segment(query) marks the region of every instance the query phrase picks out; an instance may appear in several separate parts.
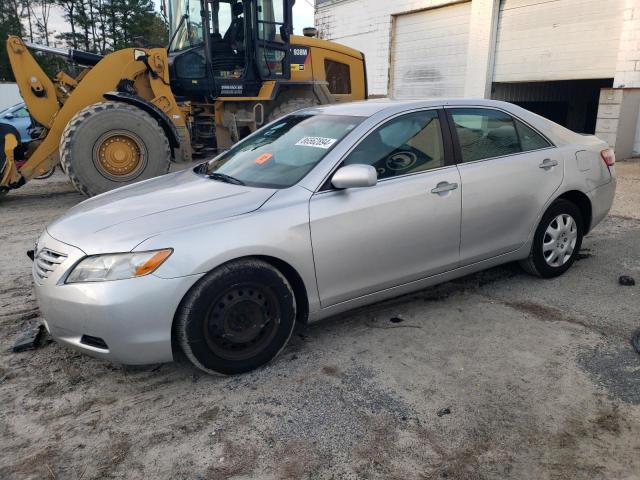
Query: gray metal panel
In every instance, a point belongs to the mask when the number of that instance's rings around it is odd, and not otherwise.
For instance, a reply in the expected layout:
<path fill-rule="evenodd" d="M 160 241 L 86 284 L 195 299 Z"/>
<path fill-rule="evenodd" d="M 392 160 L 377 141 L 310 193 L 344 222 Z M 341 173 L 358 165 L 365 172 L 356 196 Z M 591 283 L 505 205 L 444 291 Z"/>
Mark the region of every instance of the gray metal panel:
<path fill-rule="evenodd" d="M 460 97 L 464 95 L 471 3 L 470 2 L 395 16 L 391 56 L 392 62 L 390 75 L 392 97 L 400 99 L 438 97 Z"/>

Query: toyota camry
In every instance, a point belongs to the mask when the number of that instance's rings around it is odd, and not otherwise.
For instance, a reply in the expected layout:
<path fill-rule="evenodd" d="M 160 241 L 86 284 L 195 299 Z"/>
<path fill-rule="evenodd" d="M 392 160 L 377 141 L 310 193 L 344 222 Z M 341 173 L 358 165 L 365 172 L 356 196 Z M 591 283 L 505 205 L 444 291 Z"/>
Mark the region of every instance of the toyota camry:
<path fill-rule="evenodd" d="M 37 296 L 47 330 L 59 342 L 104 359 L 133 365 L 171 361 L 180 349 L 201 370 L 230 374 L 246 372 L 270 361 L 284 348 L 297 322 L 311 322 L 353 308 L 423 288 L 506 262 L 519 261 L 527 272 L 542 278 L 558 277 L 571 267 L 584 237 L 609 213 L 615 190 L 614 154 L 607 144 L 593 136 L 577 134 L 515 105 L 491 100 L 442 100 L 404 102 L 376 101 L 316 107 L 299 111 L 266 125 L 215 158 L 190 169 L 124 187 L 84 201 L 50 224 L 37 241 L 33 271 Z"/>

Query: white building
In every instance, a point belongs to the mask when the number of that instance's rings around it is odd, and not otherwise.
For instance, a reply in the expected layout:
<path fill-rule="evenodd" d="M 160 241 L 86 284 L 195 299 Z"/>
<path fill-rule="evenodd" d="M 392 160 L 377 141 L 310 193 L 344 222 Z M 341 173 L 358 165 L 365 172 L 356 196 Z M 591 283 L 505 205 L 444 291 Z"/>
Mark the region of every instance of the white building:
<path fill-rule="evenodd" d="M 619 159 L 640 153 L 640 131 L 638 119 L 640 100 L 640 0 L 320 0 L 316 0 L 316 24 L 320 36 L 355 48 L 366 54 L 369 96 L 391 96 L 397 98 L 451 97 L 483 97 L 511 101 L 580 132 L 595 133 L 615 147 Z"/>
<path fill-rule="evenodd" d="M 0 82 L 0 110 L 10 107 L 22 101 L 22 97 L 21 97 L 16 83 L 8 83 Z"/>

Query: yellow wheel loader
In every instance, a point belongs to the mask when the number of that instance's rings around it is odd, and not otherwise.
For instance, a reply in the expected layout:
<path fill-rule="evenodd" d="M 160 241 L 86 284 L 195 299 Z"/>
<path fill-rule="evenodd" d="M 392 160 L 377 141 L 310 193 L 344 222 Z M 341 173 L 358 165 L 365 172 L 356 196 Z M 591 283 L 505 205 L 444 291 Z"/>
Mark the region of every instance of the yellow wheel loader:
<path fill-rule="evenodd" d="M 103 56 L 76 50 L 60 49 L 31 44 L 11 35 L 7 42 L 9 59 L 22 96 L 31 115 L 38 138 L 25 146 L 20 143 L 17 132 L 0 130 L 5 137 L 0 155 L 0 194 L 21 186 L 28 180 L 44 175 L 60 164 L 78 191 L 90 196 L 124 185 L 166 173 L 171 162 L 188 162 L 195 155 L 207 155 L 227 148 L 262 125 L 286 113 L 309 106 L 367 98 L 367 91 L 364 55 L 359 51 L 314 37 L 313 29 L 305 29 L 305 36 L 292 36 L 292 0 L 169 0 L 168 11 L 170 41 L 168 48 L 128 48 Z M 40 51 L 62 55 L 83 69 L 75 78 L 61 71 L 51 80 L 39 66 L 31 51 Z"/>

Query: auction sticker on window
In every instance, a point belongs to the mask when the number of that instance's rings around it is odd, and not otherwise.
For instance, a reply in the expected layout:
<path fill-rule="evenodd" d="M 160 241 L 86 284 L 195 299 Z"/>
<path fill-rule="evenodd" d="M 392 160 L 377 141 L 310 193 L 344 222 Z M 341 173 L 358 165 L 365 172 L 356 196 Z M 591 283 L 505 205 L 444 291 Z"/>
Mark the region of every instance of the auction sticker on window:
<path fill-rule="evenodd" d="M 306 146 L 327 149 L 329 148 L 338 140 L 333 138 L 319 137 L 315 137 L 307 136 L 299 140 L 295 145 L 302 146 Z"/>

